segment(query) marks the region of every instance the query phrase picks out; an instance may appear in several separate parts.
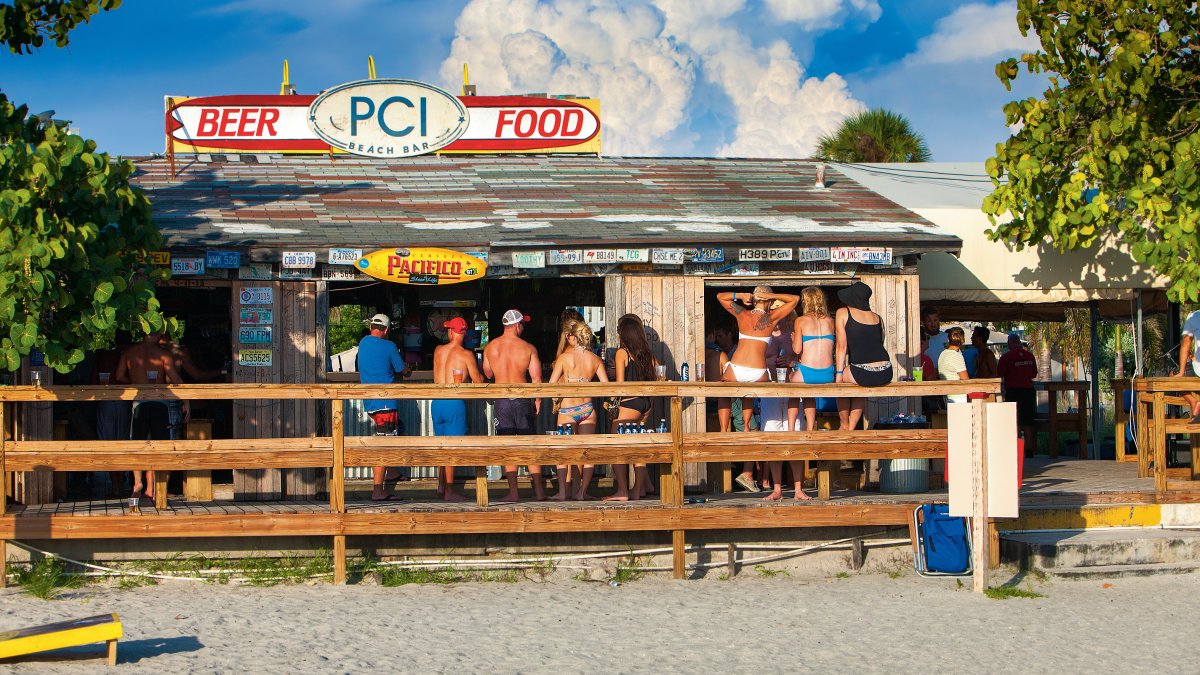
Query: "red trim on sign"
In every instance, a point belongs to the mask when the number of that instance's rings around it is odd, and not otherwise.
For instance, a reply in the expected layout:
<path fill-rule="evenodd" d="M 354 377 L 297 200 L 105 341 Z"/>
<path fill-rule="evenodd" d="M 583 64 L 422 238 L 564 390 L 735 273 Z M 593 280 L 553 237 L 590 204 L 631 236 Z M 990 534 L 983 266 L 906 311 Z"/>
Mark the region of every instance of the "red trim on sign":
<path fill-rule="evenodd" d="M 445 147 L 444 150 L 451 151 L 478 150 L 525 150 L 545 148 L 556 148 L 580 145 L 591 140 L 597 134 L 593 134 L 586 138 L 555 139 L 551 138 L 529 139 L 460 139 Z"/>
<path fill-rule="evenodd" d="M 174 107 L 196 106 L 207 107 L 218 107 L 222 106 L 233 107 L 260 106 L 291 107 L 308 107 L 316 97 L 315 95 L 220 95 L 194 98 L 178 103 Z"/>
<path fill-rule="evenodd" d="M 188 140 L 172 137 L 177 143 L 197 148 L 216 150 L 225 149 L 250 150 L 301 150 L 326 151 L 330 148 L 329 144 L 319 139 L 262 139 L 250 140 L 246 139 L 226 140 Z"/>

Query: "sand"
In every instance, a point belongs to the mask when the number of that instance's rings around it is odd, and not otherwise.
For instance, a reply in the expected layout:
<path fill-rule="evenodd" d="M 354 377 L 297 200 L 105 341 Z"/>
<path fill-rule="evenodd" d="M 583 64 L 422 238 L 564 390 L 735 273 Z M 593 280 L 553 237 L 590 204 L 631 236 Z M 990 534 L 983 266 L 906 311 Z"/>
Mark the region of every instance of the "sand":
<path fill-rule="evenodd" d="M 132 590 L 93 586 L 45 602 L 12 589 L 0 592 L 0 629 L 117 611 L 127 630 L 120 647 L 121 673 L 239 672 L 298 673 L 418 672 L 557 673 L 592 672 L 777 672 L 807 670 L 830 672 L 1196 672 L 1198 665 L 1192 650 L 1200 635 L 1196 613 L 1200 574 L 1103 580 L 1031 582 L 1045 598 L 994 600 L 956 588 L 955 581 L 854 573 L 847 577 L 761 577 L 752 568 L 733 580 L 676 581 L 655 576 L 613 587 L 606 583 L 574 581 L 563 573 L 547 581 L 382 587 L 367 584 L 336 587 L 327 584 L 262 588 L 173 582 Z M 82 659 L 100 652 L 91 648 L 0 667 L 0 672 L 83 673 L 107 670 L 102 661 Z"/>

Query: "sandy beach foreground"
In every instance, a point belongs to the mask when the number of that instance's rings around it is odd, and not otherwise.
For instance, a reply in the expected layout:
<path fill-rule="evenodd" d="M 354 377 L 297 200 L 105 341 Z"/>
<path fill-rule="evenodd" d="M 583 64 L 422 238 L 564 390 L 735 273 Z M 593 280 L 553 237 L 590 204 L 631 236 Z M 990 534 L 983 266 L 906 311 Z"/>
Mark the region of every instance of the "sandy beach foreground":
<path fill-rule="evenodd" d="M 1200 636 L 1195 614 L 1200 575 L 1084 581 L 1031 582 L 1043 598 L 994 600 L 958 589 L 954 581 L 867 574 L 845 577 L 757 577 L 752 571 L 731 581 L 706 580 L 681 582 L 653 577 L 612 587 L 605 583 L 561 580 L 382 587 L 371 585 L 255 588 L 175 582 L 130 591 L 98 586 L 69 592 L 56 601 L 37 600 L 11 588 L 0 597 L 0 629 L 116 611 L 126 623 L 119 670 L 126 673 L 237 672 L 333 673 L 338 672 L 780 672 L 810 669 L 828 672 L 1174 672 L 1196 672 L 1196 661 L 1189 648 Z M 107 670 L 102 660 L 81 660 L 98 652 L 98 648 L 0 666 L 0 672 L 77 673 Z"/>

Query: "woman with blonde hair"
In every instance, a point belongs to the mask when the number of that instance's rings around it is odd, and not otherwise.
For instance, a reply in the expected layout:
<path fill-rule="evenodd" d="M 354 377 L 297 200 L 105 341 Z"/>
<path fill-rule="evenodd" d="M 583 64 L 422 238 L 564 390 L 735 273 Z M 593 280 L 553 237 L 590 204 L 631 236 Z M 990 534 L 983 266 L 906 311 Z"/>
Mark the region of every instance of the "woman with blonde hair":
<path fill-rule="evenodd" d="M 560 343 L 560 351 L 554 362 L 554 366 L 549 382 L 581 383 L 591 381 L 595 378 L 602 382 L 608 381 L 603 361 L 590 350 L 594 336 L 587 323 L 581 320 L 569 320 L 563 325 Z M 557 425 L 571 425 L 576 434 L 596 434 L 597 414 L 592 398 L 563 398 L 558 408 Z M 594 465 L 587 464 L 580 466 L 557 465 L 559 489 L 554 499 L 564 501 L 569 498 L 582 501 L 596 499 L 586 492 L 594 471 Z M 572 476 L 579 476 L 578 483 L 573 490 L 569 488 Z"/>
<path fill-rule="evenodd" d="M 614 357 L 616 382 L 653 381 L 657 379 L 657 361 L 651 351 L 644 324 L 639 316 L 627 313 L 617 321 L 619 345 Z M 633 489 L 629 488 L 628 465 L 613 465 L 618 492 L 608 497 L 604 501 L 620 501 L 635 500 L 651 492 L 649 475 L 646 464 L 634 464 L 635 475 Z M 617 416 L 612 420 L 610 433 L 616 433 L 620 425 L 625 423 L 644 424 L 648 418 L 651 410 L 650 399 L 643 396 L 619 398 Z"/>

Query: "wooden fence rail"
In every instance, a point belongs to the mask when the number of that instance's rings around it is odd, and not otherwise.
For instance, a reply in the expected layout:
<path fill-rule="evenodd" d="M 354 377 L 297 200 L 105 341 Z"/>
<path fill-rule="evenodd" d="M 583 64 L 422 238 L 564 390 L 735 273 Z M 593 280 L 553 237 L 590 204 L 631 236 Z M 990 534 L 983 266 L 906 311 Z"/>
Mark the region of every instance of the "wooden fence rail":
<path fill-rule="evenodd" d="M 907 524 L 913 504 L 812 504 L 799 508 L 748 509 L 740 506 L 685 505 L 683 495 L 684 462 L 728 462 L 736 460 L 812 460 L 938 458 L 946 453 L 946 430 L 872 430 L 821 432 L 683 433 L 684 400 L 705 397 L 911 397 L 979 392 L 998 394 L 999 380 L 909 382 L 868 389 L 846 384 L 817 385 L 672 382 L 496 385 L 277 385 L 271 384 L 120 387 L 108 386 L 0 387 L 0 429 L 4 429 L 5 407 L 28 402 L 126 400 L 271 399 L 317 399 L 331 402 L 331 436 L 303 438 L 145 441 L 38 441 L 0 438 L 0 472 L 7 473 L 40 470 L 62 471 L 251 469 L 324 467 L 330 469 L 329 512 L 190 515 L 83 516 L 6 513 L 6 496 L 0 493 L 0 562 L 6 540 L 147 537 L 281 536 L 333 536 L 336 582 L 345 582 L 346 536 L 385 534 L 444 534 L 512 532 L 671 531 L 675 576 L 683 578 L 685 534 L 687 530 Z M 627 509 L 513 510 L 480 509 L 448 512 L 348 512 L 345 500 L 345 466 L 410 465 L 477 466 L 477 505 L 487 507 L 484 465 L 539 464 L 661 464 L 660 504 Z M 369 398 L 477 399 L 640 396 L 668 398 L 671 423 L 669 433 L 502 437 L 345 437 L 341 400 Z M 827 481 L 819 496 L 828 497 Z"/>

